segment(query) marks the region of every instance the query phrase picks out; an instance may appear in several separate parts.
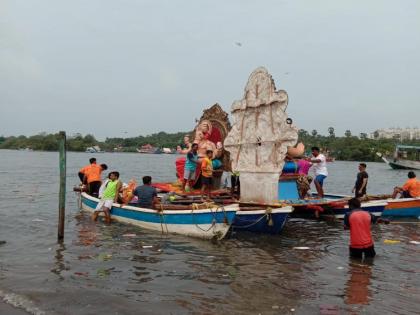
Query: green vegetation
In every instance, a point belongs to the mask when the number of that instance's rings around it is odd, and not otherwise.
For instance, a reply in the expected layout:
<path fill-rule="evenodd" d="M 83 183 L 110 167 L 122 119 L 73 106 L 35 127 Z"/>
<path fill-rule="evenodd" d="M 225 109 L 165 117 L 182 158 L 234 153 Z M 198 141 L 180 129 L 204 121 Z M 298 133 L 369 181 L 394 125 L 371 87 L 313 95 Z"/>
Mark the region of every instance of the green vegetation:
<path fill-rule="evenodd" d="M 317 130 L 312 130 L 310 134 L 307 130 L 299 130 L 299 141 L 304 142 L 308 155 L 310 151 L 311 146 L 317 146 L 321 148 L 323 152 L 329 153 L 329 156 L 334 157 L 338 160 L 357 161 L 380 161 L 380 159 L 375 152 L 390 153 L 394 151 L 395 145 L 401 143 L 409 145 L 420 145 L 420 140 L 405 141 L 401 142 L 396 139 L 369 139 L 367 133 L 362 133 L 358 136 L 353 136 L 350 130 L 346 130 L 343 137 L 336 137 L 333 127 L 328 127 L 328 136 L 323 136 L 319 134 Z"/>
<path fill-rule="evenodd" d="M 118 151 L 129 152 L 135 152 L 138 147 L 145 144 L 150 144 L 157 147 L 163 147 L 176 148 L 176 146 L 182 143 L 185 132 L 171 133 L 161 132 L 146 136 L 141 136 L 130 138 L 108 138 L 103 142 L 97 140 L 94 136 L 89 134 L 84 136 L 80 134 L 77 134 L 67 137 L 67 149 L 70 151 L 85 151 L 87 147 L 98 145 L 102 150 L 109 151 L 113 151 L 117 147 Z M 0 149 L 22 149 L 29 148 L 34 150 L 49 151 L 58 151 L 58 133 L 52 134 L 41 133 L 37 135 L 28 137 L 24 136 L 15 137 L 15 136 L 8 137 L 0 136 Z"/>
<path fill-rule="evenodd" d="M 389 153 L 393 152 L 396 144 L 401 142 L 395 139 L 383 139 L 377 140 L 369 139 L 366 133 L 362 133 L 357 136 L 353 135 L 349 129 L 345 131 L 344 136 L 340 137 L 335 135 L 334 128 L 331 127 L 327 129 L 328 135 L 321 135 L 316 129 L 309 132 L 305 130 L 299 130 L 299 140 L 305 144 L 308 155 L 312 146 L 319 146 L 322 150 L 338 160 L 361 161 L 380 161 L 375 152 Z M 99 141 L 92 135 L 86 135 L 76 134 L 68 137 L 67 144 L 68 151 L 85 151 L 87 147 L 97 145 L 103 150 L 110 151 L 135 152 L 137 148 L 145 144 L 150 144 L 156 147 L 163 147 L 174 148 L 181 143 L 186 132 L 170 133 L 161 132 L 150 135 L 127 138 L 107 138 L 104 142 Z M 34 150 L 51 151 L 57 151 L 58 147 L 58 134 L 50 134 L 42 133 L 31 137 L 21 136 L 16 137 L 14 136 L 8 137 L 0 136 L 0 149 L 19 149 L 30 148 Z M 404 141 L 403 143 L 409 145 L 420 145 L 420 140 L 415 141 Z"/>

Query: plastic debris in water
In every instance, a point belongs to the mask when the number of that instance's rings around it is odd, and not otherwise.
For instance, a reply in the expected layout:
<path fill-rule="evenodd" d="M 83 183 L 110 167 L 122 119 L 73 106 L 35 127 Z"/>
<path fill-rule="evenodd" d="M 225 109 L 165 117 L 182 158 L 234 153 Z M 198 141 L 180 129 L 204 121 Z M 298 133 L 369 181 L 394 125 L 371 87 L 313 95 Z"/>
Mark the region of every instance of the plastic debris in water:
<path fill-rule="evenodd" d="M 384 244 L 390 245 L 395 244 L 401 243 L 400 242 L 399 240 L 395 240 L 385 239 L 384 242 Z"/>
<path fill-rule="evenodd" d="M 39 219 L 35 218 L 37 219 L 33 219 L 32 222 L 42 222 L 45 220 Z"/>
<path fill-rule="evenodd" d="M 144 249 L 149 248 L 153 248 L 153 246 L 151 245 L 143 245 L 142 248 Z"/>
<path fill-rule="evenodd" d="M 417 245 L 420 245 L 420 242 L 418 241 L 409 241 L 409 243 Z"/>
<path fill-rule="evenodd" d="M 307 250 L 311 248 L 307 247 L 301 246 L 303 247 L 293 247 L 293 249 L 300 250 Z"/>
<path fill-rule="evenodd" d="M 126 237 L 134 237 L 137 235 L 133 233 L 126 233 L 128 234 L 124 234 L 121 236 Z"/>
<path fill-rule="evenodd" d="M 102 253 L 98 255 L 98 259 L 101 261 L 107 261 L 111 259 L 112 257 L 112 255 L 110 254 Z"/>
<path fill-rule="evenodd" d="M 345 268 L 340 266 L 336 268 L 339 270 L 343 270 Z"/>

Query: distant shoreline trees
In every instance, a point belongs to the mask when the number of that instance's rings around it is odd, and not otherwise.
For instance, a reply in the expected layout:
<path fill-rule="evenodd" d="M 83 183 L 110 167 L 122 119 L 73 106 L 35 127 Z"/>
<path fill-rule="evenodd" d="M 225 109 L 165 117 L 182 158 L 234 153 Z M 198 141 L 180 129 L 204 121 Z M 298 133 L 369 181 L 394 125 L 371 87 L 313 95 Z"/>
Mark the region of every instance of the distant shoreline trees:
<path fill-rule="evenodd" d="M 369 139 L 366 133 L 360 133 L 359 137 L 352 134 L 350 130 L 346 130 L 345 134 L 341 137 L 336 135 L 333 127 L 329 127 L 326 131 L 329 133 L 326 136 L 322 135 L 316 130 L 308 131 L 301 129 L 299 132 L 299 141 L 302 141 L 306 147 L 306 154 L 309 155 L 311 146 L 317 146 L 334 158 L 338 160 L 361 161 L 380 161 L 375 152 L 388 153 L 393 152 L 396 144 L 400 142 L 396 139 Z M 178 145 L 182 143 L 184 134 L 191 134 L 191 132 L 180 132 L 174 133 L 159 132 L 150 135 L 126 138 L 117 137 L 115 138 L 106 138 L 105 141 L 99 141 L 91 134 L 84 135 L 76 134 L 68 136 L 67 143 L 67 147 L 68 151 L 84 152 L 87 147 L 97 145 L 103 150 L 111 152 L 136 152 L 136 148 L 138 148 L 145 144 L 150 144 L 158 148 L 166 147 L 174 149 Z M 22 149 L 29 148 L 34 150 L 47 151 L 57 151 L 58 147 L 58 134 L 53 134 L 41 133 L 30 137 L 22 136 L 9 136 L 11 137 L 0 136 L 0 149 Z M 410 145 L 420 145 L 420 141 L 410 140 L 401 142 Z"/>

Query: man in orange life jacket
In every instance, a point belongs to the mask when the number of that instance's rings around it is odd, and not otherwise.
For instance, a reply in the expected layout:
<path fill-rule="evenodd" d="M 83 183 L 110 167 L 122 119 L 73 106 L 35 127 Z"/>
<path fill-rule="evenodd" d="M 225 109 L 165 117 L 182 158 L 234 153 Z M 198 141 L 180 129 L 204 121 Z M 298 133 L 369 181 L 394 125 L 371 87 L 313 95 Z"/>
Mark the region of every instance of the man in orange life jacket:
<path fill-rule="evenodd" d="M 350 256 L 356 258 L 362 258 L 364 253 L 365 258 L 370 257 L 374 257 L 376 254 L 374 249 L 374 245 L 371 234 L 371 224 L 376 221 L 374 216 L 367 211 L 361 209 L 361 205 L 360 200 L 356 198 L 353 198 L 348 201 L 350 212 L 345 215 L 344 220 L 344 229 L 350 229 L 350 244 L 349 248 Z"/>

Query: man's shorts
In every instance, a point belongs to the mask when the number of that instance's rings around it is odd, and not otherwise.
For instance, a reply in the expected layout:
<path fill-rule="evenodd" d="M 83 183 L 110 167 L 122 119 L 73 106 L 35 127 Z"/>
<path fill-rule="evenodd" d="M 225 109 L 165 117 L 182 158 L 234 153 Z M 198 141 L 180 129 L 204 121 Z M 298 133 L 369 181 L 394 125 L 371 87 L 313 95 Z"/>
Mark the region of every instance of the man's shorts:
<path fill-rule="evenodd" d="M 404 191 L 402 192 L 403 198 L 413 198 L 408 191 Z"/>
<path fill-rule="evenodd" d="M 107 207 L 105 208 L 111 209 L 113 204 L 113 200 L 100 200 L 95 210 L 101 210 L 102 208 L 103 207 Z"/>
<path fill-rule="evenodd" d="M 196 171 L 194 169 L 194 171 L 186 169 L 184 169 L 184 178 L 185 180 L 189 180 L 191 181 L 195 180 L 195 175 Z"/>
<path fill-rule="evenodd" d="M 356 258 L 362 258 L 364 253 L 365 257 L 373 257 L 377 254 L 376 253 L 374 249 L 374 245 L 373 245 L 367 248 L 355 248 L 349 247 L 349 253 L 351 257 Z"/>
<path fill-rule="evenodd" d="M 210 186 L 212 182 L 212 178 L 210 177 L 208 177 L 202 176 L 201 182 L 203 186 L 204 185 Z"/>
<path fill-rule="evenodd" d="M 318 175 L 315 177 L 315 181 L 319 183 L 322 188 L 323 184 L 323 183 L 325 179 L 327 176 L 323 175 Z"/>

